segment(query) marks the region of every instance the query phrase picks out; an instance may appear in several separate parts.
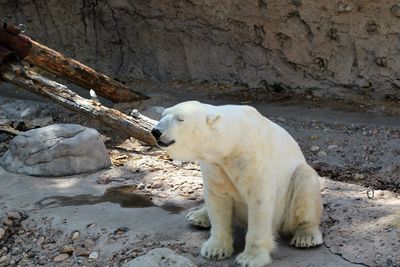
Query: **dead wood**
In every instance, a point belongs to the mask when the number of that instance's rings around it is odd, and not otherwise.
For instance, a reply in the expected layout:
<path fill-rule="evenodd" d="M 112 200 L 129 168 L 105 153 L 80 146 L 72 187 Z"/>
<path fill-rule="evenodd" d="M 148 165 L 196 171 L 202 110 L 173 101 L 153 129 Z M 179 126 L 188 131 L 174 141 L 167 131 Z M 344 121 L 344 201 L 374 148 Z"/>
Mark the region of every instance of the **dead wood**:
<path fill-rule="evenodd" d="M 139 114 L 138 116 L 132 117 L 114 109 L 108 108 L 95 101 L 86 99 L 82 97 L 70 90 L 66 86 L 48 79 L 19 64 L 10 62 L 3 64 L 0 69 L 0 74 L 2 79 L 15 84 L 27 90 L 45 97 L 71 110 L 93 117 L 120 132 L 123 132 L 141 141 L 151 145 L 155 144 L 155 140 L 149 131 L 155 126 L 155 121 Z"/>
<path fill-rule="evenodd" d="M 32 40 L 32 46 L 28 54 L 24 59 L 26 61 L 60 77 L 70 81 L 88 90 L 92 89 L 96 91 L 97 94 L 115 102 L 130 102 L 140 100 L 148 99 L 148 97 L 138 92 L 131 91 L 129 88 L 121 83 L 116 81 L 105 75 L 97 72 L 93 69 L 73 59 L 69 58 L 64 55 L 41 44 Z"/>
<path fill-rule="evenodd" d="M 21 132 L 9 126 L 6 126 L 0 125 L 0 132 L 6 133 L 11 135 L 15 135 L 15 136 L 20 134 Z"/>

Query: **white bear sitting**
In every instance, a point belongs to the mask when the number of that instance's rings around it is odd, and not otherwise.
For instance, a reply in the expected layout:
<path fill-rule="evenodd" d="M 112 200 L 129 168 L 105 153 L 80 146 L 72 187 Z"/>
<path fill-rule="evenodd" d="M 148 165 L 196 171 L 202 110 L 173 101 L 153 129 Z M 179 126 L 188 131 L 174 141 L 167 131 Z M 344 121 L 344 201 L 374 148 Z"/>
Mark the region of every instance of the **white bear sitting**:
<path fill-rule="evenodd" d="M 270 252 L 275 248 L 274 238 L 277 232 L 292 235 L 291 244 L 300 247 L 309 247 L 322 244 L 322 236 L 319 226 L 321 218 L 322 208 L 318 174 L 308 165 L 296 141 L 281 127 L 264 117 L 255 109 L 249 106 L 228 105 L 216 106 L 205 104 L 195 101 L 188 101 L 165 110 L 160 121 L 152 131 L 160 147 L 168 152 L 172 158 L 189 161 L 200 161 L 204 182 L 205 208 L 189 213 L 187 217 L 193 224 L 206 226 L 211 222 L 211 236 L 202 248 L 201 253 L 206 258 L 218 260 L 230 257 L 233 252 L 232 220 L 247 226 L 245 250 L 237 256 L 236 263 L 242 266 L 262 266 L 271 262 Z"/>

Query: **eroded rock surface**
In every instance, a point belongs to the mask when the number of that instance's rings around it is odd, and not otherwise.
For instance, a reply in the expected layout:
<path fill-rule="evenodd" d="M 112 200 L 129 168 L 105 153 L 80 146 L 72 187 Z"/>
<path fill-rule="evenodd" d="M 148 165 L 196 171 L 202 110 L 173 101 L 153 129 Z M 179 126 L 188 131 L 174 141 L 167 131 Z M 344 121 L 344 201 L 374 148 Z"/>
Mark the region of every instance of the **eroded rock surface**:
<path fill-rule="evenodd" d="M 241 1 L 127 1 L 123 0 L 51 1 L 33 1 L 2 1 L 0 7 L 3 16 L 9 16 L 11 21 L 27 24 L 27 34 L 39 41 L 102 71 L 124 80 L 141 79 L 164 82 L 177 80 L 223 82 L 239 84 L 253 88 L 264 87 L 280 91 L 287 88 L 299 93 L 307 92 L 319 96 L 335 96 L 343 98 L 366 96 L 378 99 L 400 99 L 400 61 L 397 55 L 400 48 L 400 6 L 393 1 L 314 0 L 310 1 L 249 0 Z"/>
<path fill-rule="evenodd" d="M 74 124 L 54 124 L 45 127 L 28 131 L 15 137 L 10 143 L 10 148 L 0 159 L 0 165 L 10 172 L 39 176 L 55 176 L 70 175 L 102 169 L 112 165 L 104 144 L 99 133 L 94 129 L 88 128 Z"/>

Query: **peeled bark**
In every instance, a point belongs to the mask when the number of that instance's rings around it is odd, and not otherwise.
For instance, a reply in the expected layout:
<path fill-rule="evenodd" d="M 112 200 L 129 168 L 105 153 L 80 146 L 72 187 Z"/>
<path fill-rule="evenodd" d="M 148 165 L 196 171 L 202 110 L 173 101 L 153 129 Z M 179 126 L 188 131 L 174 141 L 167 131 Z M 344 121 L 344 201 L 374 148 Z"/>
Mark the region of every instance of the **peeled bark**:
<path fill-rule="evenodd" d="M 0 74 L 2 79 L 15 84 L 27 90 L 45 97 L 71 110 L 93 117 L 111 127 L 119 131 L 121 131 L 139 140 L 151 145 L 155 145 L 155 140 L 149 131 L 155 126 L 155 121 L 139 114 L 137 117 L 131 117 L 117 110 L 106 107 L 95 101 L 86 99 L 81 97 L 63 85 L 48 79 L 20 65 L 12 63 L 5 63 L 0 69 Z"/>

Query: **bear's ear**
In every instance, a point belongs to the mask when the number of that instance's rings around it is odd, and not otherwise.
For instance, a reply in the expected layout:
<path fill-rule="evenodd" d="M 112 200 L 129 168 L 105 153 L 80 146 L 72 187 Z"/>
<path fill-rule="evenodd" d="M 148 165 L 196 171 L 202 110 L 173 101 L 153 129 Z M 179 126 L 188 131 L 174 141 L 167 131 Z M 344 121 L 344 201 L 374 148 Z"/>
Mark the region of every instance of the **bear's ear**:
<path fill-rule="evenodd" d="M 207 125 L 211 128 L 213 128 L 215 126 L 216 122 L 218 122 L 221 117 L 221 115 L 215 114 L 211 114 L 213 115 L 208 115 L 207 118 Z"/>

